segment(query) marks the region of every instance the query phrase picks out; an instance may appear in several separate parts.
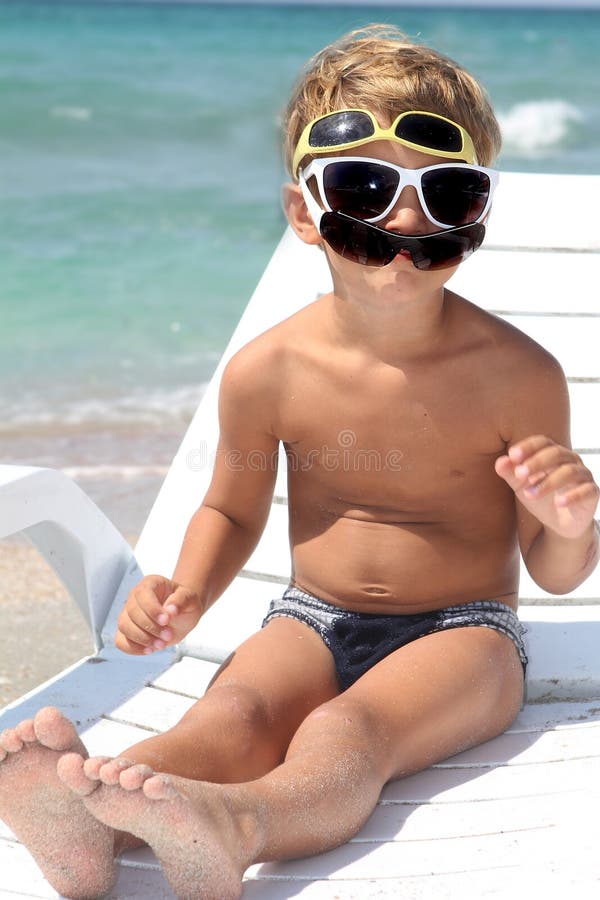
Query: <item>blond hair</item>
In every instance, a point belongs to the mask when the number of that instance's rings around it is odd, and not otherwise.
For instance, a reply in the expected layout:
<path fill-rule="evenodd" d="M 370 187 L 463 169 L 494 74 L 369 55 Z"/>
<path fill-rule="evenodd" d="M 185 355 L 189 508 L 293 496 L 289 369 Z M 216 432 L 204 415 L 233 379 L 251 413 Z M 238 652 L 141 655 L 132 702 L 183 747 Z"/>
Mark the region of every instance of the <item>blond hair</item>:
<path fill-rule="evenodd" d="M 326 47 L 309 60 L 295 87 L 283 117 L 283 134 L 285 162 L 290 173 L 295 148 L 305 126 L 314 119 L 329 112 L 346 108 L 366 108 L 388 125 L 403 111 L 422 110 L 446 116 L 464 127 L 473 140 L 479 163 L 483 165 L 491 165 L 502 147 L 500 129 L 486 92 L 471 74 L 451 59 L 426 46 L 415 43 L 394 26 L 375 24 L 351 32 Z"/>

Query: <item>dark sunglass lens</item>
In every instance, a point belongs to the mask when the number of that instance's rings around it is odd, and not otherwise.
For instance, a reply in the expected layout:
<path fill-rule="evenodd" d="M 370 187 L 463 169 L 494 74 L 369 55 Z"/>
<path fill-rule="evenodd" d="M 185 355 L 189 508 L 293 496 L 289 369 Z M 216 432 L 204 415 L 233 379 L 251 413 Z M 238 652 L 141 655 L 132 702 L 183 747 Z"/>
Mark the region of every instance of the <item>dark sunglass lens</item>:
<path fill-rule="evenodd" d="M 348 218 L 339 213 L 327 213 L 323 215 L 320 226 L 321 235 L 334 251 L 343 257 L 366 266 L 379 267 L 386 265 L 392 261 L 398 251 L 391 243 L 387 234 L 381 230 L 362 222 Z"/>
<path fill-rule="evenodd" d="M 320 148 L 341 145 L 372 136 L 374 132 L 373 125 L 368 115 L 364 113 L 355 111 L 342 111 L 330 115 L 318 121 L 312 126 L 309 137 L 309 145 L 313 148 Z"/>
<path fill-rule="evenodd" d="M 323 182 L 325 197 L 331 209 L 361 219 L 374 218 L 382 214 L 392 201 L 400 179 L 398 173 L 391 168 L 370 163 L 349 161 L 332 163 L 325 168 L 323 174 Z"/>
<path fill-rule="evenodd" d="M 433 149 L 451 152 L 460 152 L 463 148 L 462 136 L 458 128 L 450 122 L 446 122 L 426 114 L 414 113 L 403 117 L 397 125 L 395 130 L 396 136 L 415 144 Z"/>
<path fill-rule="evenodd" d="M 421 182 L 426 205 L 433 218 L 444 225 L 459 226 L 476 222 L 485 209 L 490 193 L 490 179 L 486 173 L 463 168 L 446 167 L 442 169 L 434 169 L 424 173 Z"/>
<path fill-rule="evenodd" d="M 475 251 L 481 244 L 485 235 L 485 227 L 480 224 L 467 225 L 450 231 L 418 236 L 404 236 L 388 232 L 371 224 L 353 219 L 341 213 L 325 212 L 321 220 L 320 228 L 322 236 L 335 252 L 348 259 L 366 266 L 379 267 L 388 265 L 400 251 L 408 251 L 416 268 L 423 270 L 436 270 L 450 267 L 459 263 Z"/>
<path fill-rule="evenodd" d="M 480 247 L 485 235 L 485 227 L 480 223 L 463 227 L 453 232 L 441 232 L 419 238 L 421 260 L 416 260 L 413 254 L 413 260 L 417 268 L 435 270 L 451 267 L 460 263 Z"/>

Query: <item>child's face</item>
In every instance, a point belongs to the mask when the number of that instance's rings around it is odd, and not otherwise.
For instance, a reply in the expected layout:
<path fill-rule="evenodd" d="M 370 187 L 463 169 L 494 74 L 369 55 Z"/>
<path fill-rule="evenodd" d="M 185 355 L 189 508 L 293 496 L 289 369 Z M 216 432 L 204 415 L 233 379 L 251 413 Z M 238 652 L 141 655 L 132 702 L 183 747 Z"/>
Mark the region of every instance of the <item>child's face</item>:
<path fill-rule="evenodd" d="M 391 291 L 395 297 L 399 292 L 415 296 L 439 291 L 458 268 L 459 264 L 437 270 L 425 271 L 416 269 L 408 252 L 399 253 L 388 265 L 379 268 L 361 265 L 344 258 L 323 243 L 333 277 L 336 293 L 342 293 L 346 290 L 369 297 L 369 302 L 376 302 L 372 292 L 379 293 L 384 300 Z M 429 219 L 421 205 L 415 188 L 409 185 L 402 190 L 394 207 L 383 220 L 377 222 L 378 227 L 404 235 L 421 235 L 439 232 L 440 228 Z M 341 152 L 335 156 L 360 156 L 394 164 L 410 170 L 453 161 L 444 159 L 405 147 L 395 142 L 378 140 L 365 146 Z"/>
<path fill-rule="evenodd" d="M 421 206 L 416 189 L 409 185 L 402 190 L 395 206 L 382 221 L 377 222 L 378 226 L 388 231 L 406 235 L 429 234 L 441 230 L 428 217 Z M 453 160 L 431 155 L 405 147 L 395 142 L 382 140 L 351 150 L 340 151 L 336 156 L 349 156 L 376 159 L 409 169 L 416 169 L 448 162 L 452 164 Z"/>
<path fill-rule="evenodd" d="M 481 245 L 496 177 L 492 171 L 473 164 L 474 152 L 469 136 L 461 129 L 462 151 L 451 145 L 455 135 L 436 132 L 424 113 L 405 113 L 392 123 L 379 121 L 383 133 L 375 140 L 359 143 L 348 139 L 350 125 L 366 124 L 349 121 L 350 111 L 341 111 L 347 118 L 343 121 L 331 116 L 321 120 L 338 129 L 339 134 L 320 132 L 314 143 L 309 145 L 311 122 L 306 128 L 296 150 L 296 157 L 312 153 L 313 160 L 299 170 L 300 186 L 287 188 L 286 209 L 291 223 L 304 242 L 323 244 L 334 278 L 343 288 L 345 283 L 384 283 L 400 269 L 421 283 L 445 284 L 462 260 Z M 402 135 L 397 131 L 403 120 L 408 130 L 410 116 L 419 117 L 424 144 L 434 136 L 449 143 L 448 154 L 415 147 L 416 139 L 410 132 Z M 331 154 L 314 155 L 316 146 L 336 148 Z M 460 129 L 455 123 L 443 118 L 444 128 Z M 337 146 L 328 137 L 339 138 Z M 374 116 L 370 123 L 376 127 Z"/>

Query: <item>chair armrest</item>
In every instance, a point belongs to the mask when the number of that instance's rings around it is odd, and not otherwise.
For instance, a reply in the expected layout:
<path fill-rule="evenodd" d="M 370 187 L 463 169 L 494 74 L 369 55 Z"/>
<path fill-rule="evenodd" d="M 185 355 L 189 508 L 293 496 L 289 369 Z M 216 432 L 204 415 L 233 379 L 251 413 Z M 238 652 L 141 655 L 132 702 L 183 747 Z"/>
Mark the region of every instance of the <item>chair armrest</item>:
<path fill-rule="evenodd" d="M 112 523 L 80 488 L 65 475 L 55 470 L 44 468 L 0 465 L 0 538 L 21 532 L 26 534 L 59 577 L 79 607 L 90 629 L 97 651 L 104 645 L 102 628 L 121 585 L 132 584 L 142 576 L 132 549 Z"/>

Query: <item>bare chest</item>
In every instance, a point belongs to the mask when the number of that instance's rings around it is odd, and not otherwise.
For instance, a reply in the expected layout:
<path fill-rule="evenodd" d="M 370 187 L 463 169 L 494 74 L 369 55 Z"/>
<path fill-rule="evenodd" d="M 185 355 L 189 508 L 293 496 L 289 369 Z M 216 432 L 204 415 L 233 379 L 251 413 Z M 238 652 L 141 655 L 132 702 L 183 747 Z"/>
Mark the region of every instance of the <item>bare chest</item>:
<path fill-rule="evenodd" d="M 408 379 L 400 373 L 390 373 L 344 384 L 338 378 L 316 384 L 309 381 L 298 387 L 289 406 L 289 416 L 283 429 L 292 484 L 302 484 L 306 490 L 312 488 L 331 500 L 368 510 L 373 508 L 443 518 L 450 508 L 464 508 L 466 502 L 496 490 L 498 480 L 493 467 L 494 460 L 504 447 L 496 422 L 493 397 L 483 381 L 446 370 L 437 378 L 427 377 Z"/>

